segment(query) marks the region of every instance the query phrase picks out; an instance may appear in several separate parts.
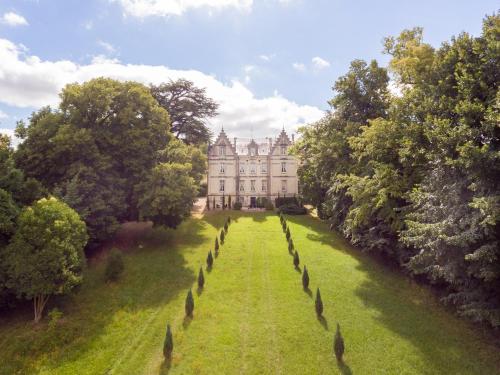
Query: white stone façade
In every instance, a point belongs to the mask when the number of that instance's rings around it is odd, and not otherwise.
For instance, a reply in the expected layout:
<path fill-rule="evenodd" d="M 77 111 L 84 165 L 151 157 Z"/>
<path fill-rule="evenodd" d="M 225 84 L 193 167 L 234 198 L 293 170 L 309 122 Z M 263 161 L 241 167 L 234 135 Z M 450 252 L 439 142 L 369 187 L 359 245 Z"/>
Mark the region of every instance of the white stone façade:
<path fill-rule="evenodd" d="M 248 142 L 243 142 L 234 137 L 232 143 L 222 129 L 214 144 L 210 145 L 208 149 L 208 170 L 207 181 L 210 204 L 215 200 L 216 204 L 220 205 L 224 196 L 226 204 L 230 195 L 233 203 L 239 201 L 245 206 L 253 205 L 258 197 L 265 197 L 272 200 L 279 196 L 295 196 L 298 192 L 297 163 L 296 157 L 289 155 L 289 147 L 294 143 L 283 130 L 275 140 L 268 138 L 260 142 L 253 139 Z"/>

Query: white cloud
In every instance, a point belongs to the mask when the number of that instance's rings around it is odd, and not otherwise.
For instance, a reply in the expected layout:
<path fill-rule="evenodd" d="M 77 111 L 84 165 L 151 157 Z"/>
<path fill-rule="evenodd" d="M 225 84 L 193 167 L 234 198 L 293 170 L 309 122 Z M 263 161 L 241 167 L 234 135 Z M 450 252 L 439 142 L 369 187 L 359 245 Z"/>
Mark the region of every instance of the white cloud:
<path fill-rule="evenodd" d="M 115 53 L 116 51 L 115 47 L 111 44 L 107 42 L 100 40 L 97 42 L 99 43 L 97 44 L 109 53 Z"/>
<path fill-rule="evenodd" d="M 261 54 L 260 56 L 259 54 L 259 59 L 261 59 L 263 61 L 268 62 L 272 60 L 276 55 L 277 54 Z"/>
<path fill-rule="evenodd" d="M 174 15 L 178 16 L 189 10 L 200 8 L 207 8 L 210 10 L 220 10 L 224 8 L 233 8 L 246 11 L 251 9 L 254 0 L 108 0 L 111 2 L 116 2 L 120 4 L 124 11 L 125 15 L 131 16 L 139 18 L 144 18 L 150 16 L 157 16 L 164 17 Z"/>
<path fill-rule="evenodd" d="M 296 70 L 302 72 L 303 72 L 307 69 L 306 68 L 305 64 L 296 62 L 292 64 L 292 67 Z"/>
<path fill-rule="evenodd" d="M 319 70 L 327 68 L 330 66 L 330 62 L 327 61 L 320 57 L 316 56 L 317 57 L 313 57 L 311 61 L 313 65 L 313 67 L 317 70 Z"/>
<path fill-rule="evenodd" d="M 67 60 L 45 61 L 34 55 L 29 55 L 18 46 L 6 39 L 0 39 L 0 102 L 19 107 L 32 107 L 36 108 L 46 105 L 57 105 L 59 101 L 58 93 L 69 82 L 83 82 L 93 78 L 103 76 L 121 80 L 132 80 L 140 82 L 158 84 L 172 79 L 185 78 L 193 81 L 196 85 L 207 89 L 207 94 L 219 103 L 219 114 L 212 122 L 213 131 L 219 130 L 222 124 L 227 132 L 236 136 L 249 136 L 251 124 L 259 135 L 266 136 L 275 135 L 284 123 L 287 130 L 295 130 L 298 125 L 315 121 L 323 116 L 323 111 L 314 106 L 300 105 L 283 97 L 276 93 L 272 96 L 263 98 L 256 98 L 244 84 L 236 80 L 226 83 L 219 81 L 216 77 L 194 70 L 176 70 L 160 65 L 146 65 L 126 64 L 101 56 L 95 57 L 89 64 L 81 65 Z"/>
<path fill-rule="evenodd" d="M 94 25 L 92 20 L 90 20 L 85 22 L 84 21 L 83 27 L 87 30 L 92 30 Z"/>
<path fill-rule="evenodd" d="M 17 26 L 28 25 L 28 23 L 26 19 L 22 16 L 13 12 L 7 12 L 1 17 L 0 22 L 6 24 L 10 26 Z"/>
<path fill-rule="evenodd" d="M 5 119 L 9 117 L 6 113 L 1 110 L 0 111 L 0 120 L 3 119 Z"/>

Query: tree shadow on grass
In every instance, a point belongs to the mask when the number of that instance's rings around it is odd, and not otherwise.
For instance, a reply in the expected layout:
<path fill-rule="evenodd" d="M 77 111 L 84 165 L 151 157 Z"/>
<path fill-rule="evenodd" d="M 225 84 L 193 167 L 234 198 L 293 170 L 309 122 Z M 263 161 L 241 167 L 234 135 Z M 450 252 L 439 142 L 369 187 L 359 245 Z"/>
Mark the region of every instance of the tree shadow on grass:
<path fill-rule="evenodd" d="M 353 374 L 352 371 L 348 365 L 343 361 L 337 361 L 337 366 L 342 375 L 351 375 Z"/>
<path fill-rule="evenodd" d="M 185 316 L 183 320 L 183 329 L 186 330 L 190 325 L 193 319 L 193 316 Z"/>
<path fill-rule="evenodd" d="M 311 299 L 313 296 L 313 295 L 312 291 L 308 288 L 303 288 L 303 290 Z"/>
<path fill-rule="evenodd" d="M 198 287 L 196 291 L 197 293 L 198 298 L 200 296 L 201 296 L 204 290 L 204 287 Z"/>
<path fill-rule="evenodd" d="M 288 217 L 289 221 L 308 229 L 305 238 L 330 246 L 332 251 L 339 251 L 352 257 L 358 262 L 356 268 L 365 274 L 365 280 L 355 289 L 355 294 L 367 308 L 378 311 L 374 318 L 380 324 L 406 340 L 417 349 L 425 363 L 426 368 L 417 369 L 422 371 L 432 369 L 437 373 L 463 373 L 466 368 L 470 374 L 495 373 L 500 367 L 500 358 L 495 351 L 499 349 L 485 335 L 477 334 L 477 329 L 467 322 L 455 316 L 442 305 L 428 287 L 422 287 L 403 275 L 400 269 L 382 259 L 378 259 L 353 247 L 338 233 L 330 231 L 327 224 L 317 219 L 304 216 Z M 348 368 L 345 368 L 346 374 L 350 373 Z"/>
<path fill-rule="evenodd" d="M 323 315 L 317 315 L 317 319 L 319 323 L 323 326 L 323 328 L 327 331 L 329 330 L 328 323 L 326 319 Z"/>
<path fill-rule="evenodd" d="M 159 375 L 167 375 L 170 371 L 172 364 L 172 358 L 170 357 L 166 358 L 165 358 L 161 365 L 159 372 Z"/>
<path fill-rule="evenodd" d="M 125 257 L 125 270 L 119 282 L 108 284 L 103 280 L 104 262 L 97 261 L 88 267 L 84 274 L 84 281 L 78 293 L 49 300 L 44 319 L 35 330 L 28 328 L 27 323 L 32 319 L 30 315 L 19 315 L 1 319 L 0 328 L 0 337 L 10 336 L 9 346 L 2 345 L 1 351 L 2 367 L 8 373 L 37 373 L 42 365 L 48 373 L 56 372 L 64 365 L 76 365 L 81 359 L 95 354 L 96 344 L 107 331 L 116 329 L 115 320 L 118 313 L 124 316 L 147 313 L 167 304 L 191 287 L 196 280 L 196 276 L 186 261 L 186 253 L 200 251 L 198 245 L 207 240 L 202 232 L 207 224 L 199 220 L 192 219 L 182 224 L 166 244 L 150 248 L 146 245 L 141 249 L 130 249 Z M 112 358 L 129 358 L 135 355 L 133 350 L 141 347 L 141 335 L 149 335 L 156 325 L 146 326 L 141 325 L 130 330 L 130 340 L 108 350 L 113 350 Z M 56 306 L 63 312 L 63 319 L 55 331 L 47 327 L 47 312 Z M 119 374 L 121 362 L 97 363 L 93 369 L 97 373 L 102 373 L 113 367 Z"/>

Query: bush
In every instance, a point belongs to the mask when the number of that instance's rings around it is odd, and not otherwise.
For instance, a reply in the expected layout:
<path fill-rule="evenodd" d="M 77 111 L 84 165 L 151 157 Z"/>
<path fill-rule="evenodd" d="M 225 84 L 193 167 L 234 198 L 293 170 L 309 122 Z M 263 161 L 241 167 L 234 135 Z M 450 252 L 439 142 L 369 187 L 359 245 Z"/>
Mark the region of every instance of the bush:
<path fill-rule="evenodd" d="M 205 281 L 202 267 L 200 267 L 198 278 L 198 285 L 199 289 L 203 289 Z"/>
<path fill-rule="evenodd" d="M 241 210 L 242 208 L 242 203 L 238 201 L 239 202 L 235 202 L 233 206 L 234 209 L 237 210 Z"/>
<path fill-rule="evenodd" d="M 213 264 L 213 258 L 211 250 L 210 250 L 208 254 L 206 262 L 207 262 L 207 267 L 208 269 L 212 268 Z"/>
<path fill-rule="evenodd" d="M 190 289 L 186 297 L 185 306 L 185 310 L 186 316 L 191 317 L 193 317 L 192 316 L 194 309 L 194 301 L 191 289 Z"/>
<path fill-rule="evenodd" d="M 296 197 L 279 197 L 275 198 L 275 206 L 279 208 L 284 205 L 289 204 L 294 204 L 298 206 L 299 204 L 299 203 Z"/>
<path fill-rule="evenodd" d="M 267 211 L 271 211 L 274 210 L 274 206 L 272 202 L 269 201 L 268 200 L 264 206 Z"/>
<path fill-rule="evenodd" d="M 54 308 L 48 313 L 49 321 L 48 325 L 49 329 L 54 329 L 57 325 L 59 321 L 62 317 L 63 313 L 58 309 L 56 308 Z"/>
<path fill-rule="evenodd" d="M 340 331 L 340 326 L 337 322 L 337 328 L 336 333 L 334 339 L 334 351 L 337 361 L 342 362 L 342 358 L 344 353 L 345 348 L 344 344 L 344 340 Z"/>
<path fill-rule="evenodd" d="M 300 263 L 299 255 L 297 251 L 294 252 L 293 263 L 296 268 L 298 268 L 298 267 Z"/>
<path fill-rule="evenodd" d="M 217 253 L 219 249 L 219 244 L 217 236 L 215 239 L 215 243 L 214 248 Z"/>
<path fill-rule="evenodd" d="M 309 277 L 307 269 L 305 265 L 304 266 L 304 270 L 302 276 L 302 280 L 303 288 L 307 290 L 309 285 Z"/>
<path fill-rule="evenodd" d="M 323 305 L 321 297 L 319 288 L 317 288 L 317 290 L 315 302 L 315 306 L 316 312 L 318 316 L 321 316 L 323 311 Z"/>
<path fill-rule="evenodd" d="M 174 233 L 172 229 L 161 226 L 155 226 L 146 233 L 143 238 L 143 242 L 147 244 L 152 247 L 164 246 L 168 242 L 174 237 Z"/>
<path fill-rule="evenodd" d="M 104 276 L 106 281 L 117 281 L 124 270 L 124 264 L 122 252 L 117 249 L 112 249 L 107 259 Z"/>
<path fill-rule="evenodd" d="M 224 230 L 221 230 L 220 237 L 220 241 L 221 245 L 224 244 L 224 239 L 225 237 Z"/>
<path fill-rule="evenodd" d="M 288 250 L 291 254 L 293 252 L 294 248 L 294 244 L 292 239 L 290 239 L 288 243 Z"/>
<path fill-rule="evenodd" d="M 167 329 L 164 343 L 163 352 L 164 356 L 166 359 L 170 359 L 172 354 L 174 345 L 173 344 L 173 339 L 171 331 L 170 326 L 171 325 L 167 324 Z"/>
<path fill-rule="evenodd" d="M 292 215 L 302 215 L 307 214 L 307 209 L 304 207 L 294 204 L 287 204 L 285 205 L 284 205 L 279 208 L 279 212 L 282 213 Z"/>
<path fill-rule="evenodd" d="M 207 196 L 208 188 L 207 184 L 208 183 L 204 182 L 200 184 L 200 187 L 198 193 L 198 197 L 203 197 Z"/>

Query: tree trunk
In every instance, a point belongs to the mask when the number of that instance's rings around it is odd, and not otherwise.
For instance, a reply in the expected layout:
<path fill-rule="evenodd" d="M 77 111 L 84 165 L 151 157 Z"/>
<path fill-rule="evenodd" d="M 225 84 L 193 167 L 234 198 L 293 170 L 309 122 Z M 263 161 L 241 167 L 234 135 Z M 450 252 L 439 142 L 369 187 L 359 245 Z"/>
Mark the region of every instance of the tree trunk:
<path fill-rule="evenodd" d="M 49 296 L 45 295 L 38 295 L 33 298 L 34 306 L 34 319 L 35 323 L 37 323 L 41 320 L 44 308 L 49 298 Z"/>

